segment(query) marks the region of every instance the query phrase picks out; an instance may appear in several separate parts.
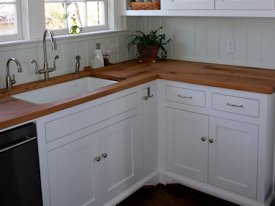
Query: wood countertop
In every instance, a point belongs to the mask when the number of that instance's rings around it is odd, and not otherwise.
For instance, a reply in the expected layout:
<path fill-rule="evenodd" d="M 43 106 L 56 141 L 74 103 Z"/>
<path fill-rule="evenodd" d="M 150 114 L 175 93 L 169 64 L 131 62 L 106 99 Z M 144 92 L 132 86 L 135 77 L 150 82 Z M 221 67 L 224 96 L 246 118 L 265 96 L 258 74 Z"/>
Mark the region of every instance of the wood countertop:
<path fill-rule="evenodd" d="M 132 61 L 116 64 L 100 69 L 95 70 L 87 68 L 79 74 L 69 74 L 51 78 L 47 83 L 40 81 L 29 83 L 23 85 L 15 86 L 10 92 L 5 89 L 0 89 L 0 129 L 2 129 L 21 123 L 55 112 L 83 103 L 138 85 L 147 82 L 157 79 L 162 79 L 189 83 L 240 90 L 267 94 L 271 94 L 275 92 L 275 70 L 251 68 L 213 64 L 189 62 L 185 61 L 166 60 L 155 63 L 139 63 Z M 34 89 L 40 88 L 75 79 L 88 76 L 96 77 L 120 81 L 117 84 L 111 85 L 89 92 L 84 95 L 78 96 L 58 102 L 38 105 L 15 99 L 11 97 L 11 95 Z"/>

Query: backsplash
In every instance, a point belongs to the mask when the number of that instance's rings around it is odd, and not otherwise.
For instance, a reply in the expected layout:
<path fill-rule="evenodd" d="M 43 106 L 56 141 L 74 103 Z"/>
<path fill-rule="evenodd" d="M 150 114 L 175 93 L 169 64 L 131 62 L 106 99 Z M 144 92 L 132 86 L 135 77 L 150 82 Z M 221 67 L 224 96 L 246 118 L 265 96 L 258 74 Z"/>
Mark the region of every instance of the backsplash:
<path fill-rule="evenodd" d="M 136 30 L 140 29 L 145 32 L 148 32 L 153 29 L 163 26 L 165 28 L 161 31 L 166 34 L 172 41 L 168 48 L 168 58 L 182 60 L 187 60 L 227 64 L 275 69 L 275 19 L 261 18 L 237 18 L 183 17 L 143 17 L 141 18 L 135 18 L 135 22 Z M 227 40 L 234 40 L 235 44 L 235 52 L 233 53 L 227 52 Z"/>
<path fill-rule="evenodd" d="M 49 66 L 52 66 L 53 58 L 56 53 L 60 58 L 56 61 L 57 65 L 57 70 L 50 73 L 50 77 L 64 74 L 74 72 L 75 66 L 75 55 L 81 55 L 81 68 L 88 65 L 91 65 L 94 58 L 94 51 L 96 48 L 96 43 L 99 42 L 102 49 L 109 49 L 111 53 L 110 58 L 111 62 L 114 63 L 123 61 L 135 58 L 135 53 L 133 49 L 130 50 L 126 49 L 126 44 L 125 40 L 128 35 L 128 31 L 121 31 L 117 32 L 90 36 L 80 36 L 67 39 L 57 39 L 57 51 L 52 51 L 49 43 L 47 41 L 47 49 Z M 5 88 L 6 64 L 7 60 L 11 57 L 14 57 L 18 59 L 22 65 L 23 73 L 18 73 L 14 62 L 10 63 L 11 74 L 15 74 L 16 78 L 16 85 L 43 79 L 43 75 L 39 75 L 35 74 L 35 66 L 29 63 L 31 59 L 36 59 L 38 62 L 41 69 L 43 65 L 43 58 L 42 35 L 41 36 L 41 41 L 33 43 L 28 43 L 9 46 L 0 46 L 0 88 Z"/>

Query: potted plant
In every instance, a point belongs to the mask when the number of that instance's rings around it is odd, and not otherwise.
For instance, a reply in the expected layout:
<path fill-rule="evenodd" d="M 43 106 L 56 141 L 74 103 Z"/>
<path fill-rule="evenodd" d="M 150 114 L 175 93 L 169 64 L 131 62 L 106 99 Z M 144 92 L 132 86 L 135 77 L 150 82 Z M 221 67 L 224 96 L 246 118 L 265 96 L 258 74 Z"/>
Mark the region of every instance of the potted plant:
<path fill-rule="evenodd" d="M 152 62 L 154 62 L 158 59 L 158 52 L 160 48 L 161 50 L 161 59 L 165 59 L 167 56 L 167 52 L 165 46 L 172 40 L 170 39 L 166 40 L 166 38 L 165 34 L 158 34 L 159 30 L 163 29 L 161 27 L 156 30 L 152 31 L 148 34 L 146 34 L 141 31 L 136 31 L 134 35 L 129 35 L 127 39 L 131 38 L 128 43 L 127 46 L 128 49 L 132 47 L 133 45 L 137 45 L 137 48 L 140 56 L 138 58 L 140 62 L 148 61 Z"/>

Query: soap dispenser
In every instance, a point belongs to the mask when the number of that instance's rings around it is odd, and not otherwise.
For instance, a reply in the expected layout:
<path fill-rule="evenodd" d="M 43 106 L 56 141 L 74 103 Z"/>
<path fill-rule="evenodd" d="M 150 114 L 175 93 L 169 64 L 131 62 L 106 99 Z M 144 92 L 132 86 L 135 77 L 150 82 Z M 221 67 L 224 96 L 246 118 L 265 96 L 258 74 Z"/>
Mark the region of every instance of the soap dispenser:
<path fill-rule="evenodd" d="M 103 53 L 102 49 L 100 49 L 100 44 L 98 43 L 96 44 L 95 57 L 93 63 L 93 68 L 99 68 L 104 66 L 104 62 Z"/>

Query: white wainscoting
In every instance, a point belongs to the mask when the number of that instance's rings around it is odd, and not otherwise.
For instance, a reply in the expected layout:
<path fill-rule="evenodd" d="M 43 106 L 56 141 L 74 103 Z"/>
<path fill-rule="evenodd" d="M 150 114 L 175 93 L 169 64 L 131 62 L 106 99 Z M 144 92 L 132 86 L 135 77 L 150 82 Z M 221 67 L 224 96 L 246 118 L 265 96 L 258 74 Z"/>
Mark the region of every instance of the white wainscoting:
<path fill-rule="evenodd" d="M 275 19 L 267 18 L 234 18 L 202 17 L 136 17 L 135 24 L 139 28 L 141 27 L 143 32 L 148 32 L 153 29 L 159 28 L 161 26 L 165 27 L 161 32 L 165 33 L 167 37 L 172 39 L 171 43 L 168 47 L 168 58 L 172 59 L 197 61 L 245 66 L 251 66 L 255 67 L 275 69 Z M 235 53 L 226 52 L 226 43 L 228 39 L 233 39 L 235 42 Z M 126 17 L 130 19 L 134 17 Z"/>

